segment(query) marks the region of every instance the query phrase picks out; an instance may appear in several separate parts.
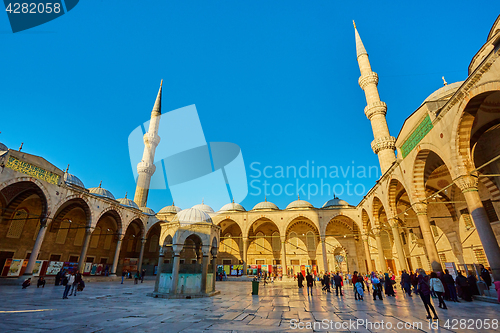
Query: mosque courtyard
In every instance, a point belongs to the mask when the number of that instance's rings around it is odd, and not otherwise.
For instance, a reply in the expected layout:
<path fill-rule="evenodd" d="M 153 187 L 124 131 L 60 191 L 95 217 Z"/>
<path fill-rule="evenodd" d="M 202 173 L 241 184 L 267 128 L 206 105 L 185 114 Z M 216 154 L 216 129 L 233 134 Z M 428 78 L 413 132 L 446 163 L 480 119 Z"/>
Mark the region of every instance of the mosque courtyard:
<path fill-rule="evenodd" d="M 498 332 L 498 312 L 500 305 L 477 301 L 469 303 L 448 303 L 449 310 L 442 310 L 436 307 L 439 317 L 438 328 L 430 328 L 420 297 L 405 298 L 399 290 L 395 298 L 373 301 L 370 295 L 365 295 L 365 301 L 356 301 L 351 290 L 347 288 L 344 297 L 337 297 L 334 292 L 330 294 L 322 294 L 319 282 L 312 296 L 308 298 L 306 290 L 298 289 L 294 282 L 278 282 L 264 286 L 261 282 L 259 296 L 251 296 L 251 282 L 217 282 L 216 287 L 222 293 L 212 298 L 171 300 L 147 297 L 154 287 L 154 280 L 147 280 L 142 284 L 134 285 L 132 280 L 127 280 L 122 286 L 119 281 L 89 283 L 83 292 L 66 300 L 62 298 L 63 286 L 47 285 L 44 289 L 31 286 L 24 290 L 17 286 L 1 286 L 0 299 L 0 332 L 150 332 L 323 332 L 408 332 L 412 331 L 427 332 Z M 363 327 L 361 321 L 370 326 Z M 464 325 L 461 319 L 468 320 Z M 484 329 L 489 322 L 490 328 Z"/>

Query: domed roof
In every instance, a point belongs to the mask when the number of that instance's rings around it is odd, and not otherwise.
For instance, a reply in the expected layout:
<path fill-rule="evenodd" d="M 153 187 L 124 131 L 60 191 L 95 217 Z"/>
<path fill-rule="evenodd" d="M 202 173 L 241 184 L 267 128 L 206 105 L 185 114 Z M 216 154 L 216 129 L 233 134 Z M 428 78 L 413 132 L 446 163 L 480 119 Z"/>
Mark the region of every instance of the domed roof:
<path fill-rule="evenodd" d="M 0 144 L 0 157 L 8 153 L 8 147 L 1 143 Z"/>
<path fill-rule="evenodd" d="M 67 172 L 65 172 L 64 175 L 64 182 L 69 185 L 72 185 L 77 186 L 82 188 L 86 188 L 85 187 L 83 183 L 79 178 L 74 175 L 70 174 Z M 1 155 L 1 151 L 0 153 Z"/>
<path fill-rule="evenodd" d="M 181 211 L 183 210 L 176 206 L 175 206 L 173 202 L 172 205 L 166 206 L 159 211 L 159 214 L 176 214 Z"/>
<path fill-rule="evenodd" d="M 181 211 L 173 218 L 172 222 L 178 222 L 182 225 L 188 225 L 198 223 L 212 223 L 212 219 L 211 218 L 208 214 L 201 210 L 194 208 L 190 208 Z"/>
<path fill-rule="evenodd" d="M 206 213 L 214 213 L 214 210 L 209 206 L 204 204 L 203 200 L 202 203 L 203 204 L 198 204 L 192 207 L 192 208 L 200 210 Z"/>
<path fill-rule="evenodd" d="M 310 203 L 306 201 L 302 200 L 301 201 L 299 196 L 298 200 L 292 202 L 285 208 L 288 209 L 307 209 L 314 208 L 314 206 Z"/>
<path fill-rule="evenodd" d="M 109 199 L 115 200 L 115 198 L 111 192 L 105 189 L 101 188 L 102 181 L 101 181 L 98 187 L 88 189 L 90 193 L 100 197 L 110 198 Z"/>
<path fill-rule="evenodd" d="M 279 210 L 279 208 L 273 203 L 267 201 L 267 198 L 265 198 L 265 201 L 257 204 L 257 205 L 254 206 L 252 210 Z"/>
<path fill-rule="evenodd" d="M 144 214 L 152 216 L 156 215 L 156 214 L 151 208 L 145 207 L 141 207 L 139 208 Z"/>
<path fill-rule="evenodd" d="M 131 208 L 139 209 L 139 207 L 134 201 L 127 198 L 127 192 L 124 198 L 117 199 L 117 201 L 123 206 Z"/>
<path fill-rule="evenodd" d="M 350 205 L 345 201 L 336 197 L 334 197 L 334 198 L 326 202 L 322 207 L 322 208 L 337 207 L 349 207 Z"/>
<path fill-rule="evenodd" d="M 234 203 L 234 199 L 233 202 L 225 205 L 219 210 L 222 211 L 239 211 L 244 212 L 246 211 L 244 207 L 241 205 L 237 203 Z"/>
<path fill-rule="evenodd" d="M 445 99 L 451 97 L 456 91 L 462 85 L 464 81 L 460 81 L 454 83 L 448 84 L 442 87 L 435 91 L 424 100 L 424 102 L 435 101 L 442 99 Z"/>

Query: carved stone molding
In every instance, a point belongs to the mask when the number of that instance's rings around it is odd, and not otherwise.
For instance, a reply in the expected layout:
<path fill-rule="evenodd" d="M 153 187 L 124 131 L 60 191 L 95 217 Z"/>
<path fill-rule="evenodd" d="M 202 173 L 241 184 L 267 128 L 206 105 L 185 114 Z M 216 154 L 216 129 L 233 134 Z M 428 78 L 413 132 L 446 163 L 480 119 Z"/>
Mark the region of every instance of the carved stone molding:
<path fill-rule="evenodd" d="M 462 192 L 463 193 L 473 191 L 478 191 L 478 178 L 470 175 L 465 175 L 460 177 L 454 181 L 457 186 L 459 187 Z"/>
<path fill-rule="evenodd" d="M 387 106 L 385 102 L 380 101 L 376 101 L 366 106 L 364 110 L 366 117 L 371 121 L 372 117 L 378 114 L 385 116 L 387 112 Z"/>
<path fill-rule="evenodd" d="M 427 204 L 423 203 L 415 203 L 412 207 L 415 212 L 417 216 L 420 215 L 427 215 Z"/>
<path fill-rule="evenodd" d="M 373 150 L 375 154 L 377 154 L 382 150 L 388 149 L 395 150 L 395 143 L 396 139 L 391 136 L 387 136 L 389 137 L 383 137 L 375 139 L 371 144 L 372 150 Z"/>
<path fill-rule="evenodd" d="M 358 82 L 362 90 L 363 88 L 363 91 L 368 84 L 373 84 L 377 85 L 378 83 L 378 77 L 377 73 L 373 72 L 369 72 L 371 73 L 364 75 L 359 78 Z"/>

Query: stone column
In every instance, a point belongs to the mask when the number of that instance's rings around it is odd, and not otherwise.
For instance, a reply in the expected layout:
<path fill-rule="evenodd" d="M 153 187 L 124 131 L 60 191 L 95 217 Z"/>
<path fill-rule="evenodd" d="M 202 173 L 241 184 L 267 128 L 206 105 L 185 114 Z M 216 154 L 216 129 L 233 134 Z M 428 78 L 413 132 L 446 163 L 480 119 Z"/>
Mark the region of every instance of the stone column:
<path fill-rule="evenodd" d="M 383 273 L 387 272 L 387 265 L 385 259 L 380 232 L 381 232 L 380 229 L 374 229 L 374 232 L 376 240 L 378 253 L 380 268 L 380 269 L 382 272 Z"/>
<path fill-rule="evenodd" d="M 160 246 L 159 253 L 159 258 L 158 262 L 157 275 L 156 277 L 154 291 L 157 292 L 158 292 L 159 287 L 159 283 L 162 270 L 162 267 L 164 263 L 164 252 L 165 254 L 164 247 L 162 246 Z"/>
<path fill-rule="evenodd" d="M 326 245 L 325 236 L 323 235 L 324 236 L 320 236 L 320 238 L 322 249 L 323 265 L 324 271 L 325 273 L 329 271 L 327 256 L 327 252 Z"/>
<path fill-rule="evenodd" d="M 125 235 L 119 234 L 118 237 L 117 243 L 114 255 L 113 264 L 112 264 L 110 276 L 116 276 L 116 274 L 117 266 L 121 249 L 122 243 L 124 236 Z"/>
<path fill-rule="evenodd" d="M 217 264 L 216 266 L 217 253 L 217 249 L 212 248 L 211 252 L 212 254 L 212 265 L 213 271 L 212 288 L 212 292 L 215 292 L 216 274 Z"/>
<path fill-rule="evenodd" d="M 374 271 L 372 264 L 372 258 L 371 260 L 370 250 L 368 242 L 368 235 L 362 235 L 362 238 L 364 246 L 365 255 L 367 262 L 367 267 L 369 272 L 366 272 L 369 274 Z"/>
<path fill-rule="evenodd" d="M 281 259 L 282 273 L 282 277 L 287 276 L 287 272 L 286 255 L 286 238 L 287 237 L 283 236 L 281 238 L 280 236 L 281 244 Z"/>
<path fill-rule="evenodd" d="M 141 246 L 139 258 L 138 265 L 138 271 L 142 273 L 142 268 L 143 258 L 144 254 L 145 246 L 147 239 L 143 238 L 141 240 Z"/>
<path fill-rule="evenodd" d="M 210 246 L 206 245 L 203 245 L 202 248 L 203 257 L 202 260 L 202 271 L 201 282 L 201 286 L 200 290 L 202 294 L 207 292 L 207 278 L 209 261 L 210 251 Z"/>
<path fill-rule="evenodd" d="M 500 280 L 500 249 L 494 233 L 478 192 L 478 178 L 468 175 L 458 178 L 455 182 L 465 196 L 468 208 L 474 222 L 486 256 L 493 274 L 494 280 L 496 281 Z"/>
<path fill-rule="evenodd" d="M 84 240 L 83 243 L 81 251 L 80 256 L 78 267 L 78 269 L 82 274 L 84 269 L 86 261 L 86 256 L 91 238 L 92 234 L 92 231 L 90 227 L 86 227 Z"/>
<path fill-rule="evenodd" d="M 415 203 L 412 207 L 416 214 L 418 219 L 419 224 L 422 234 L 425 246 L 431 265 L 433 271 L 442 271 L 442 267 L 440 261 L 436 245 L 434 241 L 434 236 L 432 232 L 429 220 L 427 214 L 427 204 L 421 203 Z"/>
<path fill-rule="evenodd" d="M 40 220 L 40 228 L 33 248 L 25 271 L 23 275 L 26 276 L 31 276 L 36 261 L 42 244 L 44 239 L 47 228 L 47 218 L 43 216 Z"/>
<path fill-rule="evenodd" d="M 401 271 L 404 270 L 408 270 L 402 244 L 401 238 L 399 232 L 398 224 L 398 220 L 393 218 L 388 220 L 391 227 L 395 244 Z"/>
<path fill-rule="evenodd" d="M 183 245 L 174 245 L 172 247 L 173 255 L 173 259 L 172 280 L 172 286 L 170 292 L 170 294 L 176 294 L 177 292 L 177 288 L 179 277 L 180 254 L 180 253 L 183 247 Z"/>
<path fill-rule="evenodd" d="M 243 245 L 243 265 L 243 275 L 246 275 L 247 273 L 247 254 L 248 242 L 248 238 L 244 238 L 242 239 Z"/>

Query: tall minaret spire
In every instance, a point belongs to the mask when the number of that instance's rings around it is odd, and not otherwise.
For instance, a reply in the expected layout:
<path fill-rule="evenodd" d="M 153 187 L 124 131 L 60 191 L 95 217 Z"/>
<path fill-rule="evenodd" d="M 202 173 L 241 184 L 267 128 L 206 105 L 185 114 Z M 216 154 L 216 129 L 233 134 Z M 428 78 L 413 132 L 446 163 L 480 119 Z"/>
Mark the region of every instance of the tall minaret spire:
<path fill-rule="evenodd" d="M 383 175 L 387 171 L 395 160 L 395 138 L 390 135 L 386 119 L 387 105 L 383 102 L 380 99 L 377 87 L 378 81 L 378 75 L 372 71 L 367 52 L 363 44 L 355 24 L 353 20 L 355 32 L 356 47 L 357 59 L 361 74 L 358 83 L 365 93 L 367 104 L 365 108 L 365 114 L 371 123 L 374 136 L 374 140 L 371 144 L 374 153 L 378 155 L 381 170 Z"/>
<path fill-rule="evenodd" d="M 137 166 L 138 176 L 135 194 L 134 201 L 139 207 L 146 207 L 148 195 L 151 178 L 156 169 L 154 162 L 155 150 L 160 141 L 160 137 L 158 135 L 158 131 L 161 115 L 162 79 L 160 86 L 152 112 L 148 131 L 143 138 L 145 146 L 142 159 Z"/>

